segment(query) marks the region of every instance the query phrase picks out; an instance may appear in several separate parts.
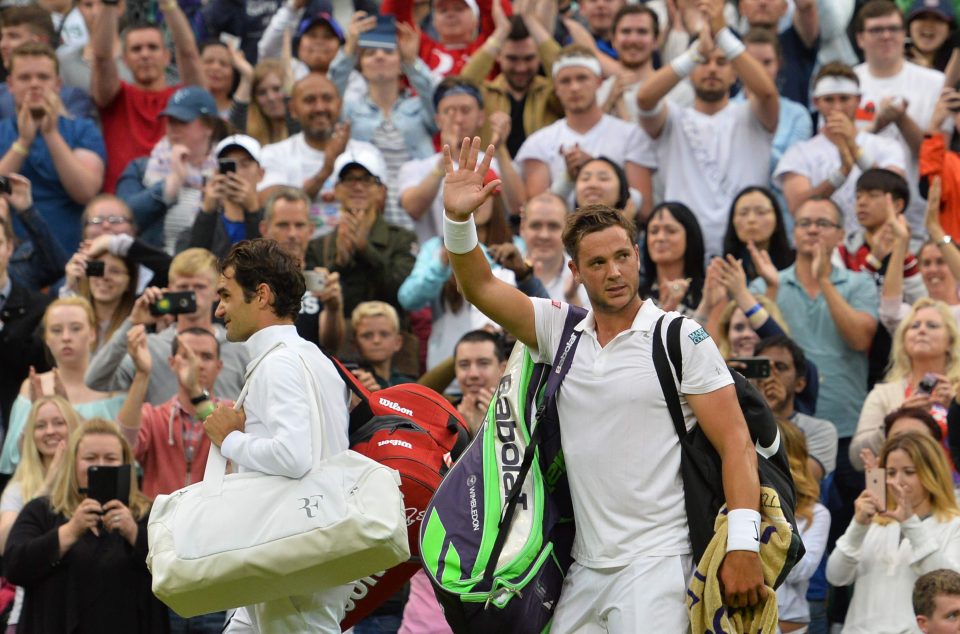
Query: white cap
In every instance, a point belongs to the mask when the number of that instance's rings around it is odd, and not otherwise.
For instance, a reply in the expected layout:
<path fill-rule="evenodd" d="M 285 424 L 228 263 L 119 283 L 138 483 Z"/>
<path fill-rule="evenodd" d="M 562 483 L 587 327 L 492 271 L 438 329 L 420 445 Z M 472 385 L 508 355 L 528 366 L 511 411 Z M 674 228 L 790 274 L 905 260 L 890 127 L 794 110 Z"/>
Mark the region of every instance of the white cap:
<path fill-rule="evenodd" d="M 461 0 L 471 11 L 476 19 L 480 20 L 480 14 L 479 7 L 476 0 Z M 492 0 L 495 1 L 501 1 L 499 0 Z"/>
<path fill-rule="evenodd" d="M 255 139 L 246 135 L 237 134 L 226 137 L 218 143 L 214 151 L 214 156 L 218 158 L 228 149 L 232 147 L 239 147 L 245 151 L 259 164 L 261 164 L 261 144 Z"/>
<path fill-rule="evenodd" d="M 381 153 L 372 144 L 351 142 L 344 151 L 337 158 L 334 164 L 333 173 L 338 181 L 343 170 L 352 165 L 358 165 L 377 178 L 385 185 L 387 180 L 387 168 Z"/>

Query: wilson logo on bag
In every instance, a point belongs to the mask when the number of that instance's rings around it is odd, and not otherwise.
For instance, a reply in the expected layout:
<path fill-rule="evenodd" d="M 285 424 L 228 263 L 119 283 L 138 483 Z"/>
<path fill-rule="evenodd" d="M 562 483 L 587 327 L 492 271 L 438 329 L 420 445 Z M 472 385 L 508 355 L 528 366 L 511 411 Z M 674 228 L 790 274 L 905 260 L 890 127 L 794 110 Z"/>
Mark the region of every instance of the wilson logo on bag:
<path fill-rule="evenodd" d="M 411 555 L 410 561 L 356 581 L 341 626 L 344 631 L 369 614 L 402 588 L 420 567 L 419 532 L 426 508 L 444 475 L 469 442 L 469 430 L 456 408 L 440 394 L 419 384 L 402 384 L 371 393 L 359 383 L 355 376 L 333 359 L 343 379 L 360 401 L 351 412 L 350 427 L 350 449 L 399 472 L 405 509 Z"/>

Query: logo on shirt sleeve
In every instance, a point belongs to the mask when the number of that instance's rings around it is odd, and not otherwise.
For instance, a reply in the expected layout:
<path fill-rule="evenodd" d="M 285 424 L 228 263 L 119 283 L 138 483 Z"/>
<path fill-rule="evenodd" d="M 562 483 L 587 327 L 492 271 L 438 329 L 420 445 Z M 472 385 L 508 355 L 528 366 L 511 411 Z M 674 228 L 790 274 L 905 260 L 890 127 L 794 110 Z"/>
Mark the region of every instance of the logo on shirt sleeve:
<path fill-rule="evenodd" d="M 561 308 L 561 304 L 559 301 L 555 300 L 551 300 L 551 302 L 552 306 L 556 309 L 560 309 Z"/>
<path fill-rule="evenodd" d="M 688 334 L 688 336 L 692 342 L 696 345 L 709 338 L 710 338 L 706 331 L 701 327 L 695 331 Z"/>

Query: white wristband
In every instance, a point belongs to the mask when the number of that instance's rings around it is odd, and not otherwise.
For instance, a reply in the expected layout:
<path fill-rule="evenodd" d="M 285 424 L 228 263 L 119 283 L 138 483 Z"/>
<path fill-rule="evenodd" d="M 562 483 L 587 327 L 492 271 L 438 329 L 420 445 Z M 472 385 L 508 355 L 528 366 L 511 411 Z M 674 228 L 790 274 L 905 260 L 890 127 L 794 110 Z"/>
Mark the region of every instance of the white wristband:
<path fill-rule="evenodd" d="M 655 117 L 660 114 L 663 110 L 665 103 L 665 99 L 661 99 L 652 109 L 648 110 L 643 109 L 639 109 L 639 113 L 640 117 L 651 118 Z"/>
<path fill-rule="evenodd" d="M 472 215 L 466 221 L 460 222 L 451 219 L 445 211 L 443 225 L 444 241 L 444 245 L 450 253 L 461 255 L 466 254 L 474 250 L 479 245 L 476 226 L 474 219 Z"/>
<path fill-rule="evenodd" d="M 727 61 L 731 61 L 737 57 L 745 51 L 745 46 L 742 42 L 728 27 L 725 27 L 716 33 L 714 40 L 717 46 L 725 55 Z"/>
<path fill-rule="evenodd" d="M 688 49 L 672 60 L 670 64 L 675 73 L 682 79 L 688 76 L 700 61 L 696 53 L 692 49 Z"/>
<path fill-rule="evenodd" d="M 828 180 L 832 187 L 836 190 L 843 186 L 847 179 L 847 175 L 844 175 L 840 169 L 837 169 L 828 176 Z"/>
<path fill-rule="evenodd" d="M 741 550 L 755 552 L 759 552 L 760 546 L 760 524 L 761 518 L 760 513 L 751 509 L 734 509 L 728 511 L 727 517 L 728 531 L 726 551 Z"/>

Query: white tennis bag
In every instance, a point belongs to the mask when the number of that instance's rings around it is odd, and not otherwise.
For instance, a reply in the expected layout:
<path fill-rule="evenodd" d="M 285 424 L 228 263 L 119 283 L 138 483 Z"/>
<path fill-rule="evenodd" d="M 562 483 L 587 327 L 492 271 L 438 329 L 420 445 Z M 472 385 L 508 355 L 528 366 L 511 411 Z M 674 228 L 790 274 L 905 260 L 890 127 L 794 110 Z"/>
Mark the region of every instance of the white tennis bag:
<path fill-rule="evenodd" d="M 399 473 L 350 450 L 321 460 L 321 434 L 313 433 L 311 438 L 315 467 L 300 480 L 252 472 L 224 475 L 226 462 L 217 447 L 211 446 L 203 480 L 168 495 L 157 496 L 148 523 L 149 551 L 146 562 L 152 574 L 152 589 L 157 597 L 184 618 L 291 596 L 312 594 L 382 571 L 410 558 Z M 319 402 L 319 392 L 312 374 L 304 361 L 307 389 L 311 402 Z M 312 407 L 312 430 L 322 430 L 319 410 Z M 241 407 L 246 394 L 246 384 L 235 406 Z"/>

